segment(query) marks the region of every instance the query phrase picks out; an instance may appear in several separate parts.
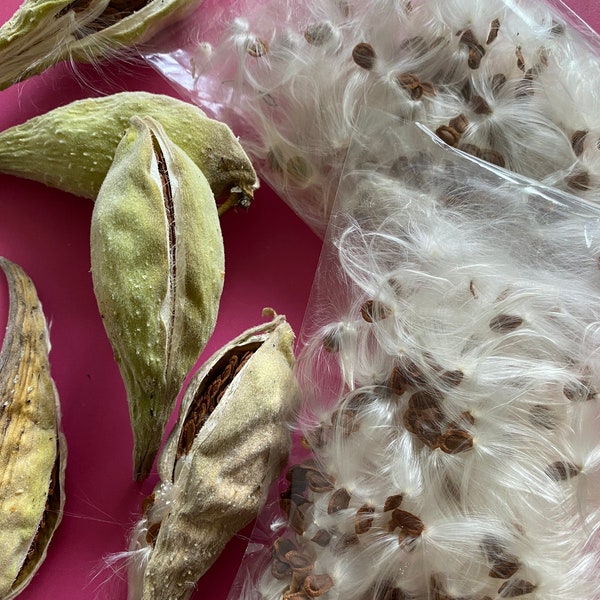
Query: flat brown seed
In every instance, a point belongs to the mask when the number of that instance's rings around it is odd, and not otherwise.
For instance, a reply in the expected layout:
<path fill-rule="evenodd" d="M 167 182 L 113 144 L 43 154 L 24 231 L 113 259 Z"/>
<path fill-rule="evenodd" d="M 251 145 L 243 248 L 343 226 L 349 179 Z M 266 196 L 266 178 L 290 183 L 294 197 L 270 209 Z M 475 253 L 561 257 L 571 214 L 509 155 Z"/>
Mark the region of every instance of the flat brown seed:
<path fill-rule="evenodd" d="M 456 454 L 470 450 L 473 446 L 473 437 L 468 432 L 457 429 L 453 429 L 443 434 L 439 439 L 439 448 L 444 452 L 448 454 Z"/>
<path fill-rule="evenodd" d="M 588 191 L 591 187 L 591 180 L 589 172 L 585 170 L 580 170 L 570 175 L 566 180 L 567 185 L 571 188 L 576 190 L 583 191 Z"/>
<path fill-rule="evenodd" d="M 263 39 L 259 38 L 255 38 L 247 42 L 246 49 L 247 53 L 251 56 L 257 58 L 264 56 L 269 50 L 269 45 L 267 41 Z"/>
<path fill-rule="evenodd" d="M 271 562 L 271 573 L 274 578 L 280 580 L 287 579 L 292 574 L 292 570 L 288 563 L 282 561 L 277 558 L 273 558 Z"/>
<path fill-rule="evenodd" d="M 532 593 L 536 589 L 536 585 L 528 581 L 521 579 L 510 580 L 501 585 L 497 592 L 501 598 L 510 598 L 517 597 Z"/>
<path fill-rule="evenodd" d="M 363 534 L 369 531 L 373 523 L 375 511 L 375 509 L 372 505 L 364 504 L 358 510 L 355 516 L 355 533 L 358 535 Z"/>
<path fill-rule="evenodd" d="M 435 132 L 438 137 L 447 144 L 451 146 L 456 146 L 460 140 L 461 134 L 457 130 L 450 126 L 443 125 L 438 127 Z"/>
<path fill-rule="evenodd" d="M 328 546 L 332 538 L 332 533 L 324 529 L 319 529 L 314 535 L 311 539 L 311 541 L 322 547 Z"/>
<path fill-rule="evenodd" d="M 351 497 L 350 493 L 344 488 L 338 488 L 331 496 L 328 504 L 327 513 L 329 514 L 333 514 L 348 508 Z"/>
<path fill-rule="evenodd" d="M 587 135 L 588 131 L 586 130 L 577 130 L 572 134 L 571 139 L 571 145 L 574 152 L 576 156 L 580 156 L 583 152 L 585 139 Z"/>
<path fill-rule="evenodd" d="M 383 512 L 387 512 L 394 509 L 399 508 L 402 502 L 403 498 L 403 494 L 395 494 L 387 497 L 384 503 Z"/>
<path fill-rule="evenodd" d="M 306 481 L 309 489 L 316 493 L 324 493 L 333 489 L 334 489 L 334 483 L 331 478 L 322 473 L 318 471 L 309 471 L 306 475 Z"/>
<path fill-rule="evenodd" d="M 316 46 L 322 46 L 332 39 L 334 32 L 333 27 L 328 23 L 316 23 L 318 24 L 309 25 L 304 33 L 305 40 L 310 44 Z"/>
<path fill-rule="evenodd" d="M 486 42 L 487 46 L 488 45 L 494 42 L 498 35 L 500 27 L 500 20 L 496 17 L 491 23 L 489 33 Z"/>
<path fill-rule="evenodd" d="M 303 587 L 305 592 L 308 597 L 313 598 L 320 597 L 329 591 L 334 585 L 333 579 L 327 574 L 311 574 L 305 579 Z"/>
<path fill-rule="evenodd" d="M 366 300 L 361 306 L 361 317 L 366 321 L 370 323 L 376 322 L 387 318 L 391 313 L 391 309 L 383 303 L 372 300 Z"/>
<path fill-rule="evenodd" d="M 334 551 L 337 553 L 343 553 L 356 546 L 360 544 L 360 540 L 356 534 L 343 534 L 337 541 L 335 545 Z"/>
<path fill-rule="evenodd" d="M 580 473 L 580 468 L 572 463 L 563 461 L 558 461 L 549 465 L 545 470 L 546 474 L 552 479 L 556 481 L 565 481 L 576 476 Z"/>
<path fill-rule="evenodd" d="M 477 45 L 477 46 L 469 48 L 468 60 L 467 63 L 469 67 L 473 70 L 479 69 L 481 62 L 482 58 L 485 54 L 485 50 L 482 45 Z"/>
<path fill-rule="evenodd" d="M 501 314 L 490 320 L 489 327 L 492 331 L 499 333 L 507 333 L 518 329 L 523 323 L 523 319 L 517 315 Z"/>
<path fill-rule="evenodd" d="M 462 113 L 457 116 L 453 118 L 449 121 L 449 127 L 457 132 L 461 134 L 465 132 L 469 124 L 467 117 Z"/>
<path fill-rule="evenodd" d="M 352 51 L 352 58 L 355 63 L 363 69 L 370 70 L 374 67 L 376 60 L 376 54 L 372 45 L 368 43 L 362 42 L 355 46 Z"/>
<path fill-rule="evenodd" d="M 392 513 L 392 523 L 401 529 L 403 533 L 412 537 L 419 537 L 425 529 L 425 527 L 421 519 L 415 515 L 407 511 L 397 508 Z"/>
<path fill-rule="evenodd" d="M 595 396 L 595 392 L 586 381 L 577 380 L 565 384 L 563 388 L 563 393 L 568 400 L 573 401 L 587 401 L 592 400 Z"/>
<path fill-rule="evenodd" d="M 493 111 L 487 101 L 480 95 L 477 95 L 472 98 L 472 102 L 473 110 L 476 114 L 485 115 L 492 114 Z"/>

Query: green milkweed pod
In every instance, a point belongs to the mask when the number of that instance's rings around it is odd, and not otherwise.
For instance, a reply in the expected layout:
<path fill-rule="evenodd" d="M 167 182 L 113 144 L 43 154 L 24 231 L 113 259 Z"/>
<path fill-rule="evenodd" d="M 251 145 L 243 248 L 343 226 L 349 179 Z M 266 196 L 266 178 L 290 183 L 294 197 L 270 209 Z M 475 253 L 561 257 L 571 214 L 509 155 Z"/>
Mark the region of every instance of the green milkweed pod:
<path fill-rule="evenodd" d="M 212 333 L 215 325 L 224 278 L 224 249 L 217 211 L 212 192 L 202 172 L 180 148 L 170 141 L 163 128 L 153 119 L 132 117 L 129 129 L 118 146 L 113 163 L 99 192 L 92 216 L 91 231 L 91 268 L 97 303 L 126 388 L 134 439 L 134 470 L 136 478 L 143 479 L 148 475 L 181 386 Z"/>
<path fill-rule="evenodd" d="M 129 125 L 130 118 L 135 115 L 152 117 L 160 123 L 171 140 L 185 151 L 203 172 L 216 198 L 231 193 L 243 207 L 249 205 L 258 184 L 256 174 L 247 155 L 229 127 L 225 124 L 209 118 L 198 108 L 186 102 L 164 95 L 141 92 L 123 92 L 103 97 L 79 100 L 40 115 L 0 133 L 0 172 L 34 180 L 82 197 L 95 199 L 111 164 L 118 144 Z"/>

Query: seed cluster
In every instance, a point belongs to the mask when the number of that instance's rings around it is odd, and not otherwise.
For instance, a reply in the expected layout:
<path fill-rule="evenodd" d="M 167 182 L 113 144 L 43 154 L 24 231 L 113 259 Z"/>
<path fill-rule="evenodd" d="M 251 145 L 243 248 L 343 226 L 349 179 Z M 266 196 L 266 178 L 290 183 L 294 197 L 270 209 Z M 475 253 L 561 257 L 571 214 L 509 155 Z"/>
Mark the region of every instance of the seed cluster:
<path fill-rule="evenodd" d="M 187 53 L 195 84 L 188 90 L 201 105 L 239 115 L 239 131 L 247 132 L 245 142 L 264 179 L 319 233 L 324 233 L 347 151 L 363 107 L 371 107 L 425 125 L 445 142 L 484 161 L 548 183 L 591 200 L 600 185 L 598 83 L 596 48 L 555 7 L 540 0 L 514 5 L 503 0 L 440 3 L 433 0 L 415 2 L 311 0 L 300 5 L 266 0 L 262 9 L 253 4 L 236 16 L 215 43 L 202 45 L 202 53 L 192 46 L 177 52 L 177 61 Z M 309 178 L 299 181 L 283 167 L 290 159 L 304 162 Z M 168 65 L 165 69 L 166 77 L 178 77 Z M 206 80 L 215 81 L 213 86 L 204 86 Z M 203 40 L 202 30 L 196 37 Z"/>

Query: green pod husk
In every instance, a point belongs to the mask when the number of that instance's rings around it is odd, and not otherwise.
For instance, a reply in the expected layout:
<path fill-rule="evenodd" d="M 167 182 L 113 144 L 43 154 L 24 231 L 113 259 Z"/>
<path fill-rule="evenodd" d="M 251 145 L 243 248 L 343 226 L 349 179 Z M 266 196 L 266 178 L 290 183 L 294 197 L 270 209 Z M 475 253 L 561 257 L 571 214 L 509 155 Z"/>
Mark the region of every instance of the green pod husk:
<path fill-rule="evenodd" d="M 200 0 L 24 0 L 11 19 L 0 28 L 0 89 L 4 89 L 17 82 L 29 78 L 62 61 L 93 62 L 148 41 L 167 26 L 181 20 L 203 2 Z"/>
<path fill-rule="evenodd" d="M 11 600 L 21 593 L 31 580 L 44 560 L 52 537 L 62 518 L 65 499 L 64 483 L 67 449 L 60 425 L 60 408 L 58 394 L 50 374 L 48 330 L 38 296 L 33 283 L 21 267 L 4 258 L 0 258 L 0 267 L 7 277 L 10 305 L 6 335 L 0 353 L 0 600 Z"/>
<path fill-rule="evenodd" d="M 293 351 L 294 335 L 285 318 L 270 312 L 272 321 L 247 330 L 215 353 L 192 377 L 182 399 L 177 423 L 170 434 L 159 458 L 159 473 L 161 480 L 144 506 L 144 515 L 133 532 L 129 556 L 129 600 L 187 600 L 198 580 L 213 564 L 231 537 L 255 518 L 263 504 L 270 486 L 280 473 L 288 458 L 291 439 L 290 422 L 298 403 L 298 386 L 293 372 L 294 360 Z"/>
<path fill-rule="evenodd" d="M 79 100 L 40 115 L 0 133 L 0 172 L 38 181 L 46 185 L 86 198 L 95 199 L 114 157 L 116 148 L 128 127 L 132 115 L 149 116 L 160 123 L 171 140 L 181 148 L 203 172 L 216 198 L 232 193 L 237 196 L 240 204 L 249 206 L 258 183 L 255 171 L 247 155 L 229 127 L 225 124 L 209 118 L 197 107 L 169 96 L 144 92 L 123 92 L 103 97 Z"/>
<path fill-rule="evenodd" d="M 92 216 L 91 233 L 91 262 L 94 290 L 105 327 L 126 388 L 134 440 L 134 474 L 137 479 L 144 479 L 148 474 L 183 381 L 206 344 L 214 328 L 224 279 L 224 249 L 217 211 L 212 192 L 204 175 L 181 148 L 169 140 L 163 128 L 149 117 L 133 117 L 129 128 L 117 149 L 113 163 L 99 192 Z"/>

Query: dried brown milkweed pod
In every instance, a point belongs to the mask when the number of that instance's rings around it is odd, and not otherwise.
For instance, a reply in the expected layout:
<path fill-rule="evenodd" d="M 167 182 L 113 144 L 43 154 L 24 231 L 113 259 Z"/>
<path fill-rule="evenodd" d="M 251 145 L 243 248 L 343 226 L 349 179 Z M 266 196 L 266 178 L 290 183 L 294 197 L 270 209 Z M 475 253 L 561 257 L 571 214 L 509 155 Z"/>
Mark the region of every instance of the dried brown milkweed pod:
<path fill-rule="evenodd" d="M 159 459 L 160 482 L 154 492 L 155 500 L 135 529 L 130 547 L 129 580 L 129 598 L 146 600 L 187 599 L 199 579 L 215 561 L 229 539 L 255 517 L 263 503 L 268 489 L 287 459 L 290 444 L 289 413 L 296 403 L 297 388 L 293 371 L 293 332 L 283 316 L 275 316 L 271 321 L 248 330 L 214 354 L 192 378 L 183 397 L 177 423 L 167 441 Z M 146 532 L 160 523 L 153 545 L 146 539 Z"/>
<path fill-rule="evenodd" d="M 15 597 L 27 586 L 45 558 L 49 543 L 62 517 L 65 499 L 64 480 L 66 461 L 66 442 L 60 430 L 60 411 L 58 395 L 50 373 L 48 358 L 49 347 L 47 326 L 34 285 L 21 268 L 4 258 L 0 258 L 0 266 L 7 276 L 10 304 L 6 334 L 0 354 L 0 600 L 9 600 Z"/>

